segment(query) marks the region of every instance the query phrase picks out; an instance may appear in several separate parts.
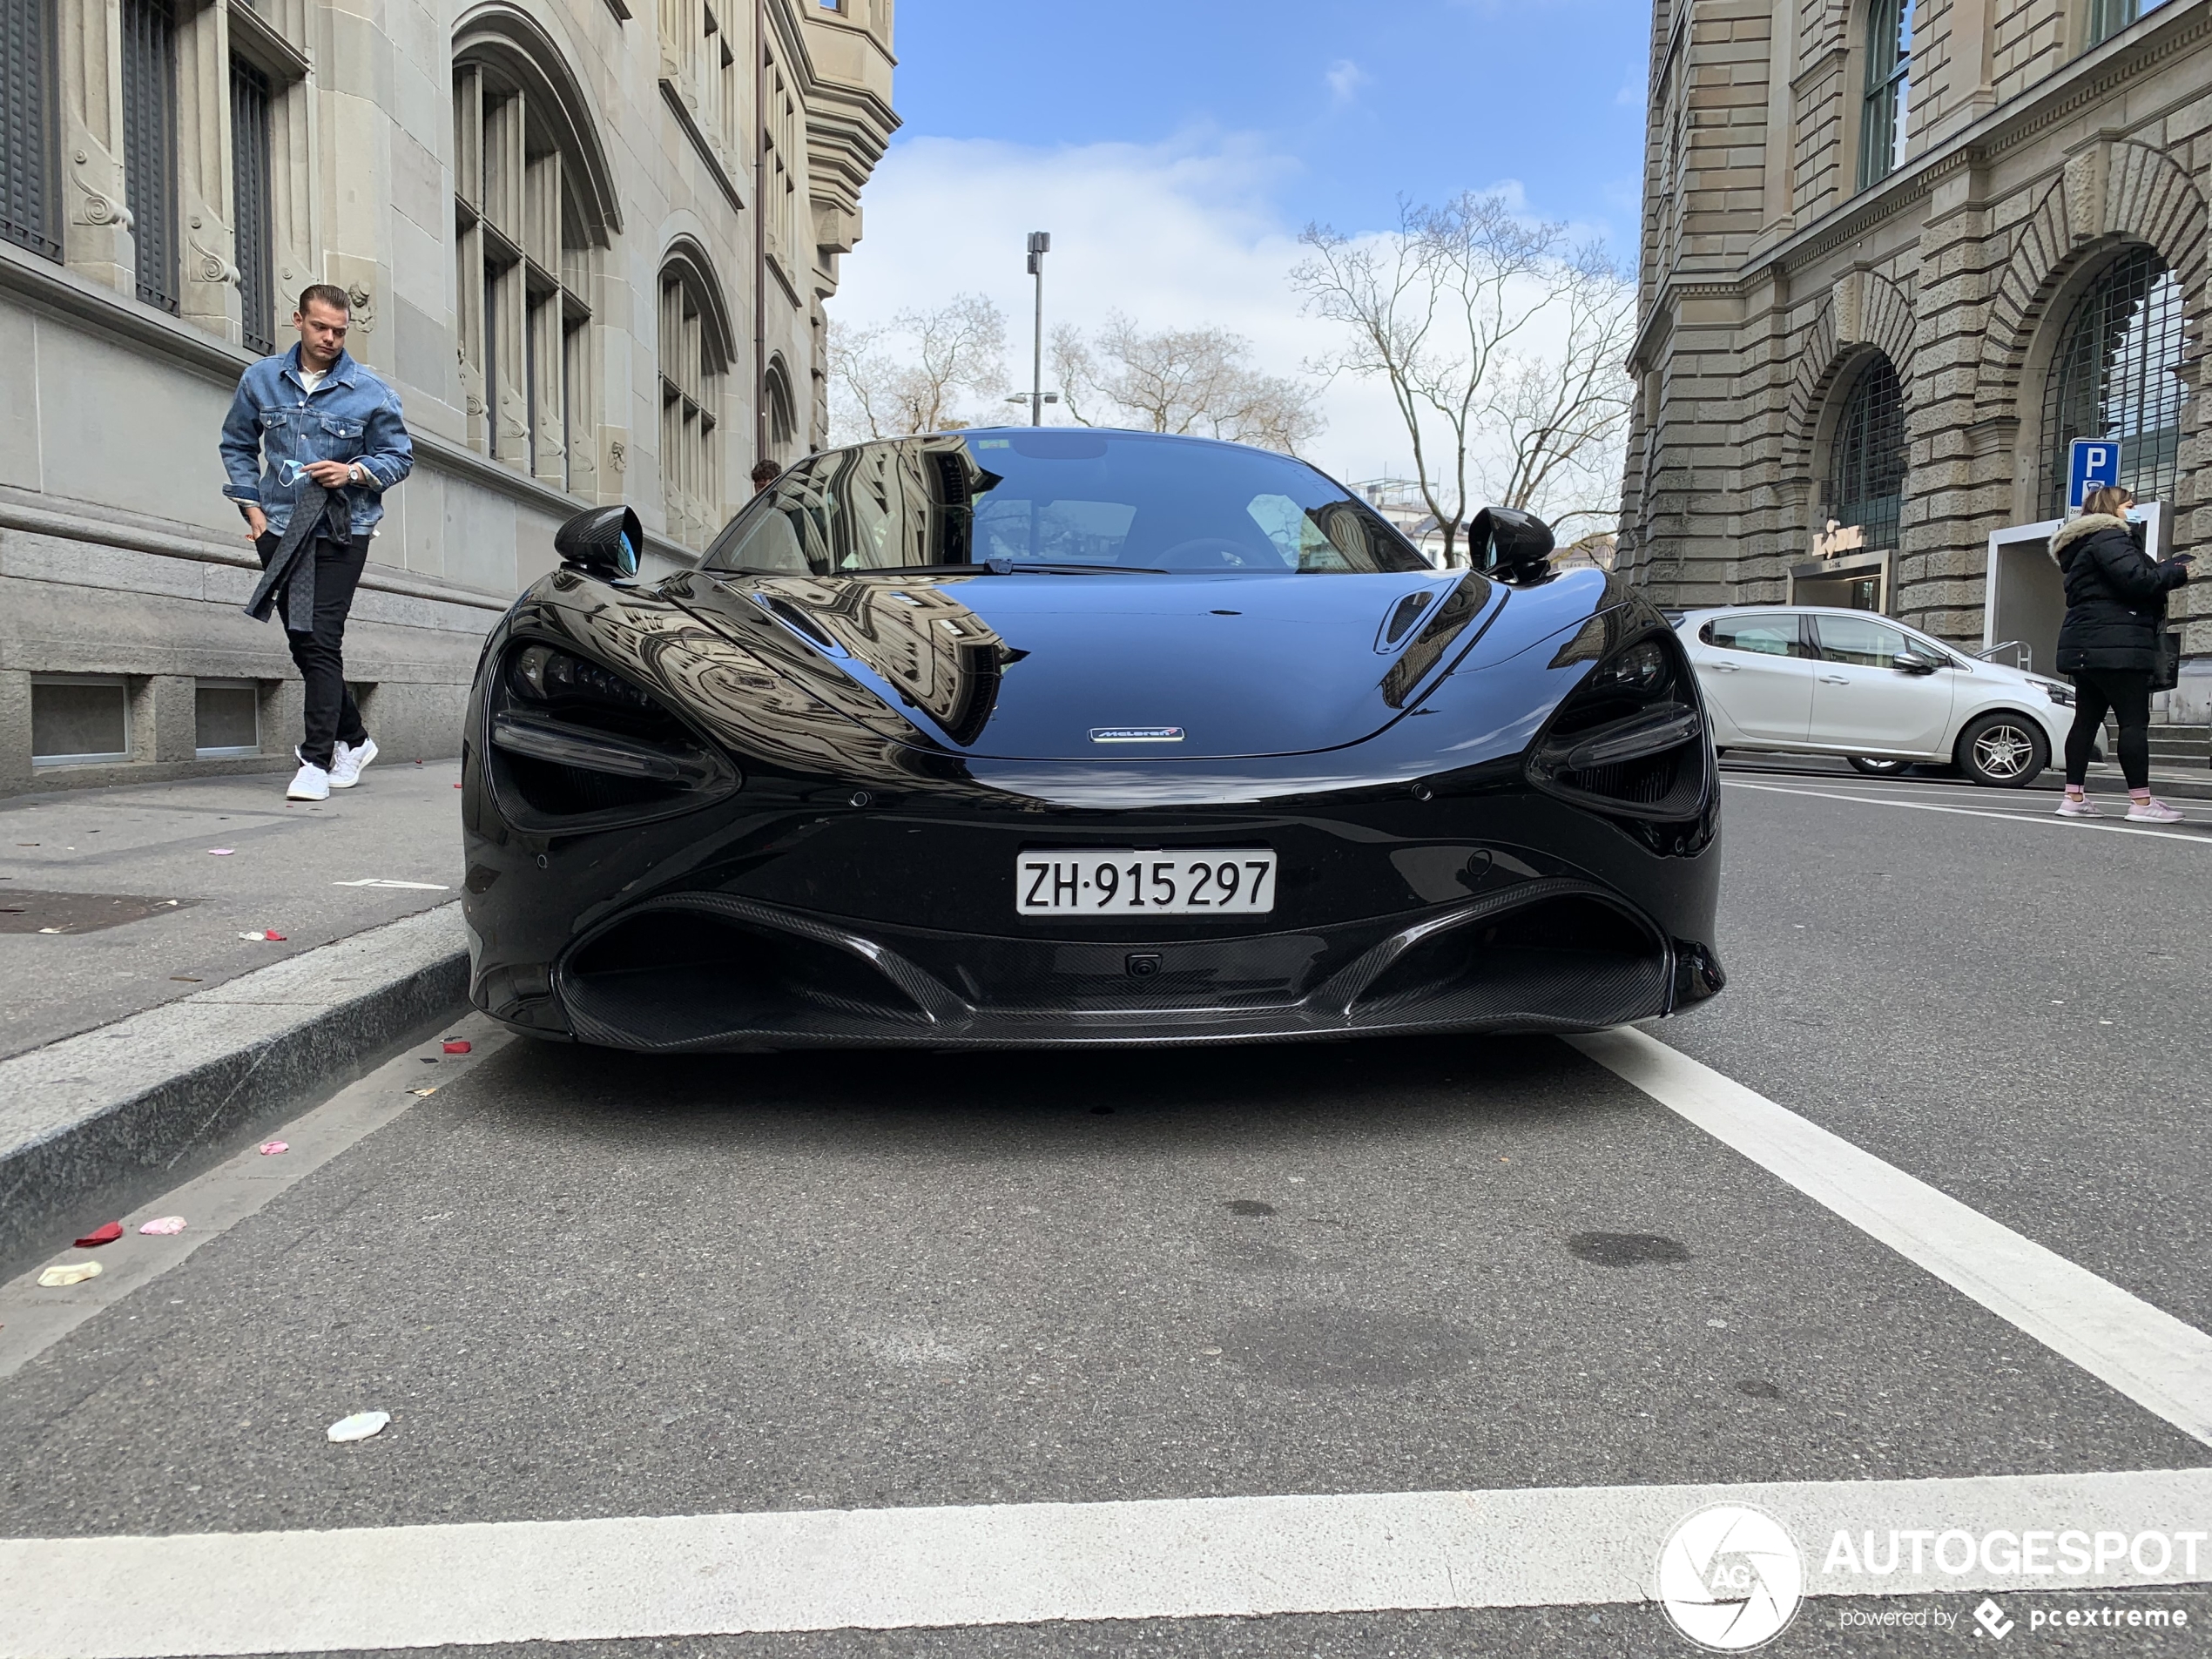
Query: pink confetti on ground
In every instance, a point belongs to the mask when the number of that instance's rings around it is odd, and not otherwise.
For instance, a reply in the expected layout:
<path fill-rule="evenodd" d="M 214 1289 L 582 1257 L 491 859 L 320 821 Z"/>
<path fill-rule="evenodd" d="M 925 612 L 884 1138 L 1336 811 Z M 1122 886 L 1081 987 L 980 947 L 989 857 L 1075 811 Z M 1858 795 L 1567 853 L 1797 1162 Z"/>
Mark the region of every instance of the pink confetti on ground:
<path fill-rule="evenodd" d="M 211 856 L 230 856 L 233 854 L 235 849 L 226 848 L 212 848 L 207 850 Z"/>
<path fill-rule="evenodd" d="M 272 1156 L 284 1153 L 289 1150 L 287 1143 L 281 1141 L 272 1141 L 261 1144 L 259 1148 L 259 1151 L 261 1156 Z"/>
<path fill-rule="evenodd" d="M 186 1223 L 184 1217 L 172 1216 L 152 1219 L 141 1224 L 138 1231 L 143 1235 L 165 1236 L 178 1234 L 185 1230 Z"/>

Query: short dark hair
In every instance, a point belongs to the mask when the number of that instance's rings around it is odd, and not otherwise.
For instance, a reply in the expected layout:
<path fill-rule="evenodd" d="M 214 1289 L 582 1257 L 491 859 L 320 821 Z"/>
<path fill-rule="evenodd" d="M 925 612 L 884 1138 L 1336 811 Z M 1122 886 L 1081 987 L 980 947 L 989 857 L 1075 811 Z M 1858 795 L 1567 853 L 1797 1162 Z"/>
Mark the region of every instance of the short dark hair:
<path fill-rule="evenodd" d="M 775 461 L 764 457 L 755 463 L 751 475 L 752 481 L 757 487 L 772 482 L 780 475 L 783 469 Z"/>
<path fill-rule="evenodd" d="M 351 302 L 345 290 L 336 285 L 327 283 L 315 283 L 308 286 L 300 292 L 296 310 L 303 316 L 311 303 L 318 303 L 340 311 L 350 317 Z"/>

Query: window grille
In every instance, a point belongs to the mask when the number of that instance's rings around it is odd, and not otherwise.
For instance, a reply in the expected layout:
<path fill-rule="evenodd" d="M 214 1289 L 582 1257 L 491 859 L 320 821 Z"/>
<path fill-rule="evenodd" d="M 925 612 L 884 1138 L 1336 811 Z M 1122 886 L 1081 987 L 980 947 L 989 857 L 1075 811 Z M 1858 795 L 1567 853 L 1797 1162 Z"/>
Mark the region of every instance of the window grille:
<path fill-rule="evenodd" d="M 1898 545 L 1903 486 L 1906 472 L 1906 438 L 1901 385 L 1887 357 L 1877 355 L 1854 377 L 1838 424 L 1830 491 L 1830 514 L 1840 526 L 1861 526 L 1866 550 L 1894 549 Z"/>
<path fill-rule="evenodd" d="M 2141 500 L 2174 500 L 2178 477 L 2185 386 L 2183 297 L 2179 282 L 2155 252 L 2139 246 L 2125 254 L 2077 301 L 2067 320 L 2047 381 L 2044 415 L 2046 445 L 2045 509 L 2051 518 L 2064 516 L 2071 442 L 2079 438 L 2118 440 L 2121 448 L 2120 483 Z"/>
<path fill-rule="evenodd" d="M 248 64 L 235 60 L 231 66 L 230 86 L 236 230 L 235 253 L 240 277 L 244 341 L 250 348 L 267 354 L 275 349 L 275 307 L 271 178 L 271 88 L 267 78 Z"/>
<path fill-rule="evenodd" d="M 1892 172 L 1903 162 L 1908 132 L 1912 0 L 1873 0 L 1870 8 L 1861 132 L 1859 184 L 1865 189 Z"/>
<path fill-rule="evenodd" d="M 0 237 L 48 258 L 61 257 L 57 208 L 59 194 L 54 173 L 57 159 L 57 31 L 54 0 L 0 0 Z"/>
<path fill-rule="evenodd" d="M 121 67 L 126 200 L 133 219 L 137 293 L 143 301 L 173 314 L 179 309 L 179 250 L 177 232 L 175 23 L 167 0 L 121 0 Z"/>

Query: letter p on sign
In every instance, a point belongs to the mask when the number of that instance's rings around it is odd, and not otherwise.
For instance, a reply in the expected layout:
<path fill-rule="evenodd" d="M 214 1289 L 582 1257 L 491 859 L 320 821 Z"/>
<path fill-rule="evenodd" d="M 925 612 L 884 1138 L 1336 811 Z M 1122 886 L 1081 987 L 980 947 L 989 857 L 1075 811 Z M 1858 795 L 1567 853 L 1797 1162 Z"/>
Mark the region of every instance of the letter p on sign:
<path fill-rule="evenodd" d="M 2119 484 L 2121 445 L 2115 440 L 2075 439 L 2070 446 L 2067 503 L 2070 509 L 2079 509 L 2088 491 Z"/>

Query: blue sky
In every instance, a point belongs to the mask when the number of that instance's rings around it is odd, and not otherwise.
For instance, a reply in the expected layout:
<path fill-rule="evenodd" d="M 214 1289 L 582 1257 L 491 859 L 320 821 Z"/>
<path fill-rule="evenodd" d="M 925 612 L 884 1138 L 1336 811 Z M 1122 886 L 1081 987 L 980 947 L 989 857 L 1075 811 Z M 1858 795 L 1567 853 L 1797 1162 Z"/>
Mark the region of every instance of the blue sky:
<path fill-rule="evenodd" d="M 1405 472 L 1411 446 L 1384 388 L 1325 371 L 1335 329 L 1305 313 L 1291 283 L 1301 226 L 1318 219 L 1354 236 L 1392 229 L 1399 196 L 1436 202 L 1461 189 L 1515 188 L 1522 212 L 1604 237 L 1624 264 L 1635 253 L 1649 15 L 1645 0 L 1272 0 L 1211 5 L 1197 0 L 899 0 L 894 101 L 906 124 L 862 194 L 863 239 L 842 262 L 833 320 L 867 327 L 969 292 L 988 294 L 1009 319 L 1008 378 L 1027 385 L 1032 290 L 1022 268 L 1024 233 L 1049 229 L 1048 322 L 1092 329 L 1115 311 L 1154 327 L 1219 327 L 1245 337 L 1257 366 L 1278 375 L 1311 374 L 1329 424 L 1310 456 L 1347 480 Z M 1005 415 L 995 402 L 961 412 L 976 419 Z"/>
<path fill-rule="evenodd" d="M 1209 4 L 1195 0 L 900 0 L 896 104 L 907 125 L 900 138 L 994 138 L 1028 145 L 1150 144 L 1208 134 L 1256 141 L 1283 160 L 1275 204 L 1291 222 L 1320 218 L 1349 231 L 1388 224 L 1399 192 L 1426 200 L 1508 179 L 1521 183 L 1532 212 L 1605 227 L 1620 242 L 1634 239 L 1650 10 L 1637 0 L 1263 0 Z"/>

